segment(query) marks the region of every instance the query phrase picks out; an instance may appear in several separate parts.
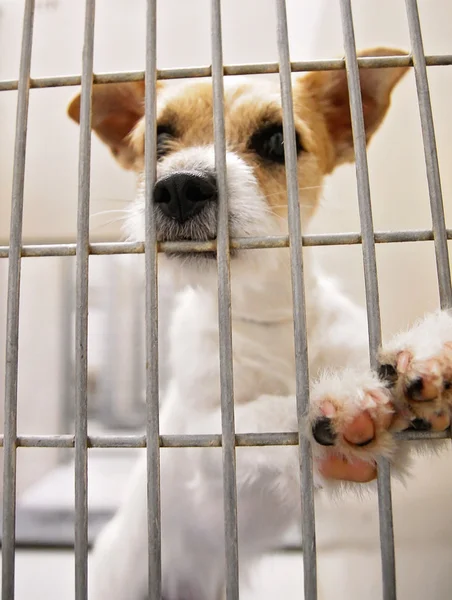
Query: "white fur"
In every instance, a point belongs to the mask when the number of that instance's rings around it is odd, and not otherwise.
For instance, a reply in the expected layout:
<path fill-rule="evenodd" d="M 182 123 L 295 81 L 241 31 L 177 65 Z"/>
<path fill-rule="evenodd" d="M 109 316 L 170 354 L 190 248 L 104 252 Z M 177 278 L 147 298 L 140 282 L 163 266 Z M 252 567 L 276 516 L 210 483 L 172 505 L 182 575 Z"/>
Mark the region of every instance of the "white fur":
<path fill-rule="evenodd" d="M 294 432 L 298 430 L 295 396 L 295 372 L 289 251 L 285 249 L 242 251 L 231 261 L 235 414 L 236 432 Z M 191 449 L 161 449 L 162 544 L 162 587 L 164 600 L 220 600 L 224 576 L 222 452 L 216 447 Z M 170 355 L 171 383 L 162 404 L 160 424 L 161 434 L 221 433 L 221 427 L 216 263 L 202 269 L 181 260 L 163 260 L 180 286 L 170 329 Z M 349 419 L 365 409 L 379 415 L 388 401 L 384 387 L 368 369 L 366 313 L 343 296 L 333 283 L 320 274 L 313 262 L 307 262 L 305 276 L 310 374 L 313 380 L 311 415 L 315 419 L 326 396 L 333 396 Z M 289 527 L 300 519 L 300 499 L 298 453 L 297 447 L 237 448 L 238 511 L 241 573 L 266 550 L 277 545 Z M 147 588 L 146 465 L 144 454 L 133 476 L 121 509 L 102 533 L 96 545 L 90 577 L 90 600 L 144 600 Z M 229 203 L 235 217 L 233 236 L 279 234 L 284 228 L 280 220 L 272 216 L 250 168 L 235 153 L 227 152 Z M 157 177 L 182 169 L 214 170 L 214 148 L 207 146 L 179 151 L 159 162 Z M 142 182 L 128 225 L 128 236 L 142 240 L 144 232 L 144 199 Z M 445 320 L 450 325 L 450 316 L 441 314 L 429 324 L 422 325 L 413 336 L 423 348 L 433 343 L 430 333 L 441 333 Z M 386 438 L 369 449 L 368 458 L 387 455 L 396 461 L 397 449 Z M 328 451 L 313 441 L 315 485 L 325 483 L 318 470 L 318 462 Z M 399 464 L 402 471 L 406 459 L 400 452 Z M 405 342 L 402 337 L 394 342 L 396 349 Z M 372 401 L 366 394 L 367 390 L 376 393 Z"/>

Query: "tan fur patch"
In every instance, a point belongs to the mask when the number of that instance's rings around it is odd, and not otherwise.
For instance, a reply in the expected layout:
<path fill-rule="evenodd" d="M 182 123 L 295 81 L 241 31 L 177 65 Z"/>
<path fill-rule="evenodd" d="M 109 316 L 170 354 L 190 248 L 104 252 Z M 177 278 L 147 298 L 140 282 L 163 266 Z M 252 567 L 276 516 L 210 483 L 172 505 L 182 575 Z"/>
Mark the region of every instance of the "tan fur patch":
<path fill-rule="evenodd" d="M 259 96 L 251 82 L 226 90 L 224 103 L 225 113 L 225 128 L 227 149 L 239 155 L 253 170 L 261 190 L 275 214 L 285 218 L 287 213 L 286 172 L 282 165 L 263 160 L 249 149 L 249 139 L 258 129 L 266 125 L 282 123 L 282 110 L 276 95 L 273 101 L 268 101 L 264 95 Z M 212 88 L 210 81 L 191 85 L 169 100 L 158 114 L 158 125 L 171 126 L 175 133 L 175 140 L 170 143 L 169 151 L 173 152 L 195 146 L 211 145 L 214 141 Z M 303 106 L 297 109 L 296 128 L 302 142 L 303 149 L 298 162 L 298 172 L 301 204 L 309 215 L 315 210 L 322 178 L 326 171 L 327 160 L 325 156 L 330 152 L 330 144 L 326 130 L 314 109 Z M 132 142 L 137 153 L 144 153 L 144 120 L 138 124 L 132 135 Z"/>
<path fill-rule="evenodd" d="M 312 72 L 296 81 L 293 88 L 295 126 L 303 147 L 298 160 L 298 178 L 301 206 L 305 216 L 310 217 L 317 206 L 323 177 L 343 162 L 353 160 L 353 143 L 346 71 Z M 261 126 L 282 123 L 282 115 L 278 85 L 262 86 L 249 78 L 245 83 L 241 80 L 232 87 L 225 83 L 224 114 L 227 149 L 239 155 L 252 169 L 271 210 L 278 216 L 285 218 L 287 214 L 286 172 L 283 165 L 263 159 L 249 148 L 249 139 Z M 138 172 L 143 171 L 144 155 L 144 87 L 142 83 L 129 84 L 109 84 L 94 87 L 93 104 L 93 128 L 102 140 L 106 142 L 121 164 Z M 169 84 L 159 84 L 158 113 L 158 125 L 169 126 L 174 132 L 174 139 L 169 142 L 168 151 L 173 152 L 192 147 L 212 145 L 214 140 L 212 86 L 210 80 L 183 85 L 178 91 Z M 382 121 L 389 106 L 392 89 L 406 71 L 405 67 L 385 69 L 361 69 L 360 74 L 366 137 L 368 141 Z M 403 55 L 403 51 L 385 48 L 375 48 L 359 54 L 363 56 Z M 69 107 L 69 115 L 77 121 L 80 103 L 77 97 Z"/>

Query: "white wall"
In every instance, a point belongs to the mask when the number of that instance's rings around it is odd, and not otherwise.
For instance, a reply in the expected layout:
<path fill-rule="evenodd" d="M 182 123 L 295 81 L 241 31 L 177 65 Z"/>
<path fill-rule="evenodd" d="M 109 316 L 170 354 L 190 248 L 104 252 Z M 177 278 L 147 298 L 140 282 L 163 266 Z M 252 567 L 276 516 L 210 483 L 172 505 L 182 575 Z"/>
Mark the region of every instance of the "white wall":
<path fill-rule="evenodd" d="M 375 137 L 368 153 L 375 230 L 423 229 L 432 227 L 414 75 L 410 72 L 395 91 L 392 107 L 382 128 Z M 384 332 L 388 334 L 426 311 L 438 307 L 438 296 L 433 244 L 429 243 L 380 245 L 377 252 L 380 283 L 382 322 Z M 391 0 L 361 0 L 353 2 L 357 45 L 362 48 L 385 44 L 410 49 L 404 1 Z M 428 69 L 440 164 L 446 219 L 450 223 L 452 212 L 450 199 L 452 192 L 452 159 L 450 105 L 452 90 L 452 68 L 435 67 Z M 341 168 L 331 179 L 325 193 L 325 202 L 315 227 L 315 231 L 357 231 L 359 226 L 354 166 Z M 426 54 L 447 54 L 452 52 L 452 41 L 450 25 L 452 21 L 452 3 L 441 0 L 421 0 L 419 4 L 421 15 Z M 349 289 L 355 297 L 363 297 L 360 248 L 320 250 L 326 266 L 340 277 L 346 276 Z M 338 4 L 325 0 L 322 4 L 323 12 L 310 55 L 318 57 L 333 55 L 341 45 L 340 17 Z"/>

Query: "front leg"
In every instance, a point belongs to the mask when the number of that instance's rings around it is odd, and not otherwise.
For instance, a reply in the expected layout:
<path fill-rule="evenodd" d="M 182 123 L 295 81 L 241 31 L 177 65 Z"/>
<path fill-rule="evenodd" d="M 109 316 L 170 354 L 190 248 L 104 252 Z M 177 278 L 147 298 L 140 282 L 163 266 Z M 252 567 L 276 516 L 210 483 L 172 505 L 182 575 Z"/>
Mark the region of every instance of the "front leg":
<path fill-rule="evenodd" d="M 127 484 L 125 497 L 118 511 L 110 522 L 104 528 L 95 542 L 94 547 L 90 555 L 89 570 L 89 600 L 141 600 L 147 597 L 147 525 L 146 482 L 147 472 L 146 455 L 142 453 Z"/>
<path fill-rule="evenodd" d="M 387 383 L 392 392 L 394 403 L 398 416 L 393 425 L 394 430 L 408 429 L 443 431 L 449 426 L 452 406 L 452 317 L 449 312 L 443 311 L 428 315 L 409 330 L 399 334 L 383 347 L 379 354 L 380 375 Z"/>
<path fill-rule="evenodd" d="M 162 557 L 162 600 L 219 600 L 224 586 L 224 555 L 223 476 L 221 448 L 164 448 L 161 455 Z M 240 559 L 240 570 L 242 575 L 247 567 L 266 550 L 277 545 L 286 531 L 298 517 L 300 501 L 298 455 L 296 446 L 274 447 L 238 447 L 236 461 Z M 130 483 L 126 497 L 117 514 L 101 534 L 95 545 L 90 564 L 90 600 L 141 600 L 147 596 L 147 548 L 146 459 L 142 456 Z M 297 423 L 294 397 L 261 396 L 255 400 L 235 407 L 236 431 L 242 433 L 282 431 L 296 431 Z M 186 424 L 188 433 L 218 433 L 221 429 L 221 413 L 219 408 L 207 411 L 200 411 L 191 416 L 192 421 Z M 176 405 L 183 405 L 184 396 L 169 399 Z"/>
<path fill-rule="evenodd" d="M 452 406 L 452 316 L 446 312 L 439 312 L 428 316 L 409 330 L 398 335 L 379 351 L 380 366 L 378 375 L 366 370 L 345 369 L 332 373 L 324 373 L 313 387 L 311 401 L 308 432 L 313 442 L 313 452 L 320 471 L 324 476 L 336 479 L 354 479 L 346 474 L 362 475 L 362 481 L 372 480 L 376 475 L 376 463 L 380 455 L 389 458 L 393 463 L 396 473 L 404 473 L 408 464 L 408 446 L 396 443 L 392 432 L 408 429 L 443 431 L 449 426 Z"/>
<path fill-rule="evenodd" d="M 324 479 L 323 484 L 326 485 L 328 479 L 364 483 L 372 480 L 377 476 L 377 458 L 385 457 L 395 461 L 400 471 L 404 472 L 406 460 L 390 431 L 394 415 L 391 393 L 377 375 L 367 369 L 344 369 L 333 372 L 325 372 L 313 386 L 307 425 L 307 433 L 312 441 L 314 461 Z"/>
<path fill-rule="evenodd" d="M 166 600 L 216 600 L 220 598 L 224 583 L 223 477 L 221 448 L 179 448 L 162 450 L 161 474 L 162 512 L 162 597 Z M 268 446 L 264 447 L 237 447 L 236 464 L 240 570 L 243 576 L 253 562 L 281 542 L 288 529 L 300 519 L 300 489 L 298 448 L 294 446 Z M 147 580 L 146 475 L 146 460 L 142 456 L 124 502 L 114 519 L 101 534 L 93 553 L 90 574 L 90 597 L 94 600 L 140 600 L 146 596 Z M 296 432 L 298 427 L 295 396 L 266 396 L 235 407 L 236 432 L 241 433 Z M 190 428 L 191 432 L 216 433 L 221 430 L 221 411 L 199 412 Z M 315 479 L 319 485 L 319 474 L 316 468 Z"/>

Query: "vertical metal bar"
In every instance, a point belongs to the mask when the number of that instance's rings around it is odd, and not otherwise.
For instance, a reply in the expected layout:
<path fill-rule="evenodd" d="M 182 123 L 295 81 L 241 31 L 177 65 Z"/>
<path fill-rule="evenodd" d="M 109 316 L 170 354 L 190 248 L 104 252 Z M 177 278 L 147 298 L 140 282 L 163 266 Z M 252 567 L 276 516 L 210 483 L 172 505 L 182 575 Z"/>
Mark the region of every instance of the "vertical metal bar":
<path fill-rule="evenodd" d="M 3 518 L 2 543 L 2 600 L 14 600 L 15 580 L 15 535 L 16 513 L 16 458 L 18 369 L 21 252 L 26 149 L 32 43 L 35 0 L 26 0 L 24 11 L 17 107 L 12 194 L 7 302 L 5 385 L 4 429 Z"/>
<path fill-rule="evenodd" d="M 286 6 L 285 0 L 277 0 L 277 34 L 279 61 L 281 95 L 283 112 L 283 125 L 288 203 L 289 231 L 293 304 L 296 372 L 296 392 L 299 429 L 299 440 L 301 479 L 303 549 L 304 573 L 304 596 L 306 600 L 315 600 L 317 596 L 317 575 L 314 493 L 312 465 L 312 457 L 310 443 L 302 433 L 303 425 L 309 406 L 309 380 L 306 323 L 305 293 L 303 277 L 303 261 L 300 212 L 298 190 L 297 156 L 292 94 L 291 75 Z"/>
<path fill-rule="evenodd" d="M 118 426 L 118 401 L 116 391 L 118 387 L 117 377 L 118 369 L 116 363 L 119 336 L 117 331 L 118 315 L 117 305 L 118 289 L 117 265 L 114 257 L 110 257 L 107 261 L 107 282 L 105 286 L 106 295 L 106 300 L 102 308 L 105 312 L 105 321 L 106 325 L 105 340 L 102 355 L 100 388 L 98 400 L 99 404 L 99 415 L 101 422 L 114 428 Z"/>
<path fill-rule="evenodd" d="M 132 405 L 134 414 L 139 418 L 143 413 L 143 368 L 144 364 L 143 345 L 143 309 L 144 307 L 141 280 L 138 284 L 134 276 L 134 286 L 135 288 L 133 296 L 132 316 L 133 320 L 131 331 L 132 341 L 132 350 L 133 354 L 130 358 L 132 362 L 131 370 L 132 380 Z"/>
<path fill-rule="evenodd" d="M 63 434 L 71 433 L 73 429 L 74 407 L 73 379 L 74 375 L 74 368 L 72 351 L 73 345 L 73 324 L 74 292 L 74 261 L 72 257 L 65 257 L 60 259 L 61 277 L 61 289 L 60 293 L 61 303 L 60 328 L 59 326 L 60 344 L 61 378 L 59 387 L 62 401 L 60 426 L 60 430 Z M 63 461 L 70 456 L 72 457 L 72 449 L 60 448 L 60 460 Z"/>
<path fill-rule="evenodd" d="M 145 114 L 145 290 L 146 338 L 146 398 L 147 414 L 146 423 L 148 474 L 147 490 L 148 512 L 148 560 L 149 600 L 161 600 L 161 523 L 160 500 L 160 456 L 159 433 L 159 379 L 158 356 L 158 308 L 157 251 L 156 228 L 153 204 L 153 193 L 156 175 L 156 83 L 157 79 L 156 56 L 157 17 L 156 0 L 147 0 L 146 31 Z"/>
<path fill-rule="evenodd" d="M 361 230 L 369 339 L 370 359 L 372 369 L 377 369 L 377 351 L 381 341 L 381 329 L 376 258 L 366 146 L 366 140 L 358 64 L 356 54 L 355 38 L 351 5 L 351 0 L 340 0 L 347 79 L 349 90 L 356 169 Z M 379 519 L 383 585 L 383 600 L 396 600 L 396 580 L 390 471 L 388 460 L 379 460 L 378 475 Z"/>
<path fill-rule="evenodd" d="M 77 233 L 76 280 L 75 335 L 75 378 L 76 382 L 75 401 L 75 596 L 76 600 L 87 600 L 88 514 L 87 491 L 87 407 L 88 351 L 88 297 L 89 235 L 90 185 L 91 157 L 91 114 L 93 71 L 95 0 L 86 0 L 85 9 L 84 41 L 82 63 L 82 83 L 80 113 L 80 133 L 79 158 Z"/>
<path fill-rule="evenodd" d="M 222 443 L 223 468 L 224 506 L 225 555 L 226 565 L 226 600 L 239 600 L 239 581 L 236 472 L 235 437 L 232 342 L 230 271 L 229 220 L 224 112 L 224 92 L 221 13 L 221 0 L 211 0 L 211 29 L 214 126 L 215 160 L 219 199 L 218 216 L 217 251 L 218 285 L 220 379 L 221 387 Z"/>
<path fill-rule="evenodd" d="M 434 125 L 426 66 L 417 0 L 406 0 L 406 5 L 413 59 L 423 140 L 427 176 L 430 199 L 438 279 L 441 309 L 452 307 L 452 291 L 446 228 L 442 193 Z"/>

